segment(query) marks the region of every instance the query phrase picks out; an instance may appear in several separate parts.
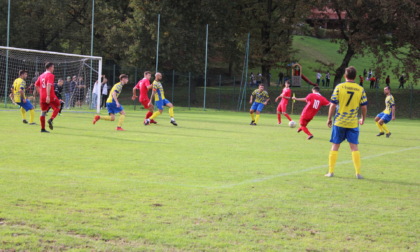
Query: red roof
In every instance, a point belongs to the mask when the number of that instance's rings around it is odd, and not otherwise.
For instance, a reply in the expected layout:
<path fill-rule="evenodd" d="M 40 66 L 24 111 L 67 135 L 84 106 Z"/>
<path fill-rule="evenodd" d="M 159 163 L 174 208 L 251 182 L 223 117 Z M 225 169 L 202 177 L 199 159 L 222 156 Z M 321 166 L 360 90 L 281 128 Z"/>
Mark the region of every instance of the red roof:
<path fill-rule="evenodd" d="M 338 16 L 335 10 L 332 9 L 327 7 L 324 7 L 324 8 L 320 10 L 318 9 L 312 9 L 311 12 L 310 16 L 307 18 L 314 19 L 324 19 L 337 20 L 338 18 Z M 346 11 L 341 11 L 340 14 L 341 18 L 344 19 L 346 18 Z"/>

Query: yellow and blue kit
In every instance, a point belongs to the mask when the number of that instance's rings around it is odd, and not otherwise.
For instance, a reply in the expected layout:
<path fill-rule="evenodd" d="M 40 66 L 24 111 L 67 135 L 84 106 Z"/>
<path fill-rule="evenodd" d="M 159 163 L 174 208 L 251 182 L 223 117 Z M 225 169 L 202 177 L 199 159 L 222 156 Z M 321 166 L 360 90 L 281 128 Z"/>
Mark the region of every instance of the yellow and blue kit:
<path fill-rule="evenodd" d="M 394 98 L 391 94 L 387 96 L 385 100 L 385 110 L 377 115 L 377 117 L 381 118 L 384 122 L 384 123 L 388 123 L 392 118 L 392 107 L 395 106 L 395 102 Z"/>
<path fill-rule="evenodd" d="M 159 110 L 163 110 L 163 106 L 167 106 L 166 105 L 171 102 L 165 98 L 163 86 L 162 86 L 161 82 L 154 80 L 153 83 L 153 91 L 155 91 L 155 99 L 156 105 Z"/>
<path fill-rule="evenodd" d="M 21 90 L 25 91 L 26 85 L 26 81 L 21 78 L 20 77 L 16 79 L 15 80 L 13 84 L 13 91 L 14 101 L 23 108 L 27 111 L 33 109 L 33 107 L 29 100 L 26 100 L 26 102 L 23 102 L 24 99 L 26 99 L 24 92 L 23 91 L 23 96 L 21 96 Z"/>
<path fill-rule="evenodd" d="M 117 98 L 118 98 L 121 93 L 123 86 L 124 85 L 120 83 L 122 82 L 117 82 L 112 88 L 110 92 L 110 94 L 106 102 L 107 102 L 106 105 L 109 113 L 111 114 L 115 114 L 120 112 L 123 110 L 123 106 L 117 107 L 116 101 L 114 99 L 112 95 L 115 91 Z"/>

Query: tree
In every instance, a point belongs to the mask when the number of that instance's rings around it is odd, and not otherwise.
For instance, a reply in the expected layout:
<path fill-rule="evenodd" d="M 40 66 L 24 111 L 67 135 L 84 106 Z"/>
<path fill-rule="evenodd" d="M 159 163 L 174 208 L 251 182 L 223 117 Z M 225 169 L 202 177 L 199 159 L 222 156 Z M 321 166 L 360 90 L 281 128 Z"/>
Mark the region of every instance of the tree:
<path fill-rule="evenodd" d="M 339 31 L 341 36 L 333 41 L 340 43 L 340 52 L 345 54 L 342 63 L 336 70 L 334 85 L 336 85 L 340 82 L 346 67 L 348 67 L 350 61 L 355 55 L 359 55 L 363 56 L 366 52 L 373 52 L 377 57 L 376 66 L 387 65 L 389 57 L 397 57 L 407 67 L 404 71 L 408 73 L 413 73 L 417 80 L 420 73 L 418 67 L 419 59 L 419 51 L 420 49 L 418 40 L 419 34 L 419 26 L 420 6 L 418 2 L 409 0 L 359 0 L 354 3 L 353 1 L 337 0 L 330 0 L 326 1 L 315 1 L 333 10 L 337 15 L 341 24 Z M 402 69 L 396 69 L 397 72 Z"/>

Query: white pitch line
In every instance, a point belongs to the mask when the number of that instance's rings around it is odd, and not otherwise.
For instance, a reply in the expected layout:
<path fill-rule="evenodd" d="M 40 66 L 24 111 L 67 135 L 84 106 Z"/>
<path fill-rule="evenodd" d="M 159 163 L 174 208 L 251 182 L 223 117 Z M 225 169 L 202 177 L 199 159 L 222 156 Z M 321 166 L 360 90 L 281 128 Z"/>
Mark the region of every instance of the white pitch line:
<path fill-rule="evenodd" d="M 241 185 L 248 184 L 263 182 L 269 180 L 277 178 L 301 173 L 321 168 L 328 168 L 328 164 L 323 164 L 325 165 L 320 165 L 300 170 L 290 172 L 282 173 L 274 175 L 248 180 L 243 181 L 238 183 L 234 183 L 225 185 L 212 187 L 207 187 L 210 188 L 215 188 L 213 189 L 222 188 L 229 188 Z M 420 146 L 413 146 L 415 147 L 406 148 L 394 151 L 382 153 L 374 155 L 364 157 L 360 158 L 364 160 L 383 156 L 391 154 L 418 149 L 420 148 Z M 339 164 L 345 164 L 352 163 L 352 160 L 345 160 L 347 161 L 343 161 L 336 163 Z"/>

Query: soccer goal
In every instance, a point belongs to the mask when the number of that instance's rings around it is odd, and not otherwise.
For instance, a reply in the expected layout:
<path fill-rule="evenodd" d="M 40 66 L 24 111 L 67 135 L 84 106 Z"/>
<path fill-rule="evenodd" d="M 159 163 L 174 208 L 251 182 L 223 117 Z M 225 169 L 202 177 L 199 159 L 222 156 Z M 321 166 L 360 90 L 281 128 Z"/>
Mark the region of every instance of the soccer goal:
<path fill-rule="evenodd" d="M 102 71 L 102 57 L 91 56 L 45 51 L 17 48 L 0 46 L 0 98 L 4 103 L 5 107 L 12 102 L 9 97 L 14 80 L 19 77 L 19 70 L 28 70 L 28 76 L 26 80 L 26 94 L 28 99 L 32 100 L 35 106 L 38 102 L 36 97 L 33 96 L 34 84 L 40 74 L 45 71 L 45 63 L 50 62 L 54 63 L 55 68 L 54 72 L 56 84 L 60 78 L 64 81 L 61 95 L 67 109 L 76 108 L 95 108 L 99 114 L 101 101 L 101 95 L 92 95 L 95 83 L 99 80 L 100 83 Z M 101 85 L 97 88 L 101 91 Z"/>

